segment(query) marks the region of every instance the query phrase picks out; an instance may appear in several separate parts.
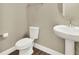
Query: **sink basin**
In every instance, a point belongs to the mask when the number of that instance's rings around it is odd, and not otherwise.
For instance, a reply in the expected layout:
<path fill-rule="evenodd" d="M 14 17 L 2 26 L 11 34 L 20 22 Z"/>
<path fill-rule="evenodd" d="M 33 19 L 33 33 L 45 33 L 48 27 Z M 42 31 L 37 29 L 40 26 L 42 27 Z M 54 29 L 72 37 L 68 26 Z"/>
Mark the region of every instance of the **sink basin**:
<path fill-rule="evenodd" d="M 79 27 L 73 26 L 61 25 L 57 25 L 53 27 L 53 29 L 56 35 L 64 39 L 65 39 L 65 54 L 68 55 L 74 55 L 75 53 L 75 43 L 76 41 L 79 42 Z"/>
<path fill-rule="evenodd" d="M 53 29 L 55 33 L 55 34 L 60 37 L 63 38 L 76 41 L 79 41 L 79 27 L 72 26 L 62 25 L 56 25 L 56 27 L 55 25 Z"/>

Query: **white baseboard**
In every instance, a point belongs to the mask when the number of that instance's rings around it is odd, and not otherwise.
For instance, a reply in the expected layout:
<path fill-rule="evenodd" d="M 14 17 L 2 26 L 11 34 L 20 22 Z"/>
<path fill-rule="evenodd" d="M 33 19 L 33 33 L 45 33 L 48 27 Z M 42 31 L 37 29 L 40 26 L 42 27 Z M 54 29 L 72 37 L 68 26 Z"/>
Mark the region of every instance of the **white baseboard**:
<path fill-rule="evenodd" d="M 39 44 L 35 43 L 34 47 L 47 53 L 53 55 L 65 55 L 61 53 L 51 49 L 46 47 Z"/>
<path fill-rule="evenodd" d="M 47 53 L 53 55 L 65 55 L 61 53 L 51 49 L 46 47 L 39 44 L 35 43 L 34 47 Z M 11 48 L 6 50 L 0 53 L 0 55 L 7 55 L 16 50 L 16 48 L 14 47 Z"/>
<path fill-rule="evenodd" d="M 4 51 L 0 53 L 0 55 L 7 55 L 16 50 L 16 48 L 15 47 L 11 47 L 11 48 Z"/>

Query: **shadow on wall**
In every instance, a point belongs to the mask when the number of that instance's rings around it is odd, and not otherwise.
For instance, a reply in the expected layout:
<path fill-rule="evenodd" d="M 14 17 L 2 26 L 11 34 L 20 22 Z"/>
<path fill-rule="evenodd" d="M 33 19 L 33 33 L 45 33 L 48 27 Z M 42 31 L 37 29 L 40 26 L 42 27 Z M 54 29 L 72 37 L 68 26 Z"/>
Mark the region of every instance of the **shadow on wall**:
<path fill-rule="evenodd" d="M 22 38 L 30 38 L 29 34 L 27 33 L 26 32 Z"/>

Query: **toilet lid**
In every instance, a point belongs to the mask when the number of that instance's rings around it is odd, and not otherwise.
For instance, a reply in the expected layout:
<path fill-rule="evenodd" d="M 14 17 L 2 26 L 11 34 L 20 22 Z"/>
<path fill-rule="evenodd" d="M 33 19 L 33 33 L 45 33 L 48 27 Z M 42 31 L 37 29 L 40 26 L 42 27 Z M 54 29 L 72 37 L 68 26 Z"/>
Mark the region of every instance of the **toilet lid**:
<path fill-rule="evenodd" d="M 16 43 L 16 46 L 20 48 L 23 47 L 28 47 L 29 44 L 32 44 L 32 39 L 29 38 L 25 38 L 20 40 Z"/>

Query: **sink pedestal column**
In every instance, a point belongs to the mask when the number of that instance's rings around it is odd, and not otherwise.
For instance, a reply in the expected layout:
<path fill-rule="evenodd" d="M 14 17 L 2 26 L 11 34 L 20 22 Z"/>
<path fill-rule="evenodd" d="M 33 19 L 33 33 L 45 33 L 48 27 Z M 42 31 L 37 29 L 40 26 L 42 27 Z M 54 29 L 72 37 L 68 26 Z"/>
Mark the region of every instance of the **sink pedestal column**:
<path fill-rule="evenodd" d="M 66 39 L 65 42 L 65 54 L 68 55 L 74 55 L 75 53 L 74 45 L 74 41 L 72 40 Z"/>

